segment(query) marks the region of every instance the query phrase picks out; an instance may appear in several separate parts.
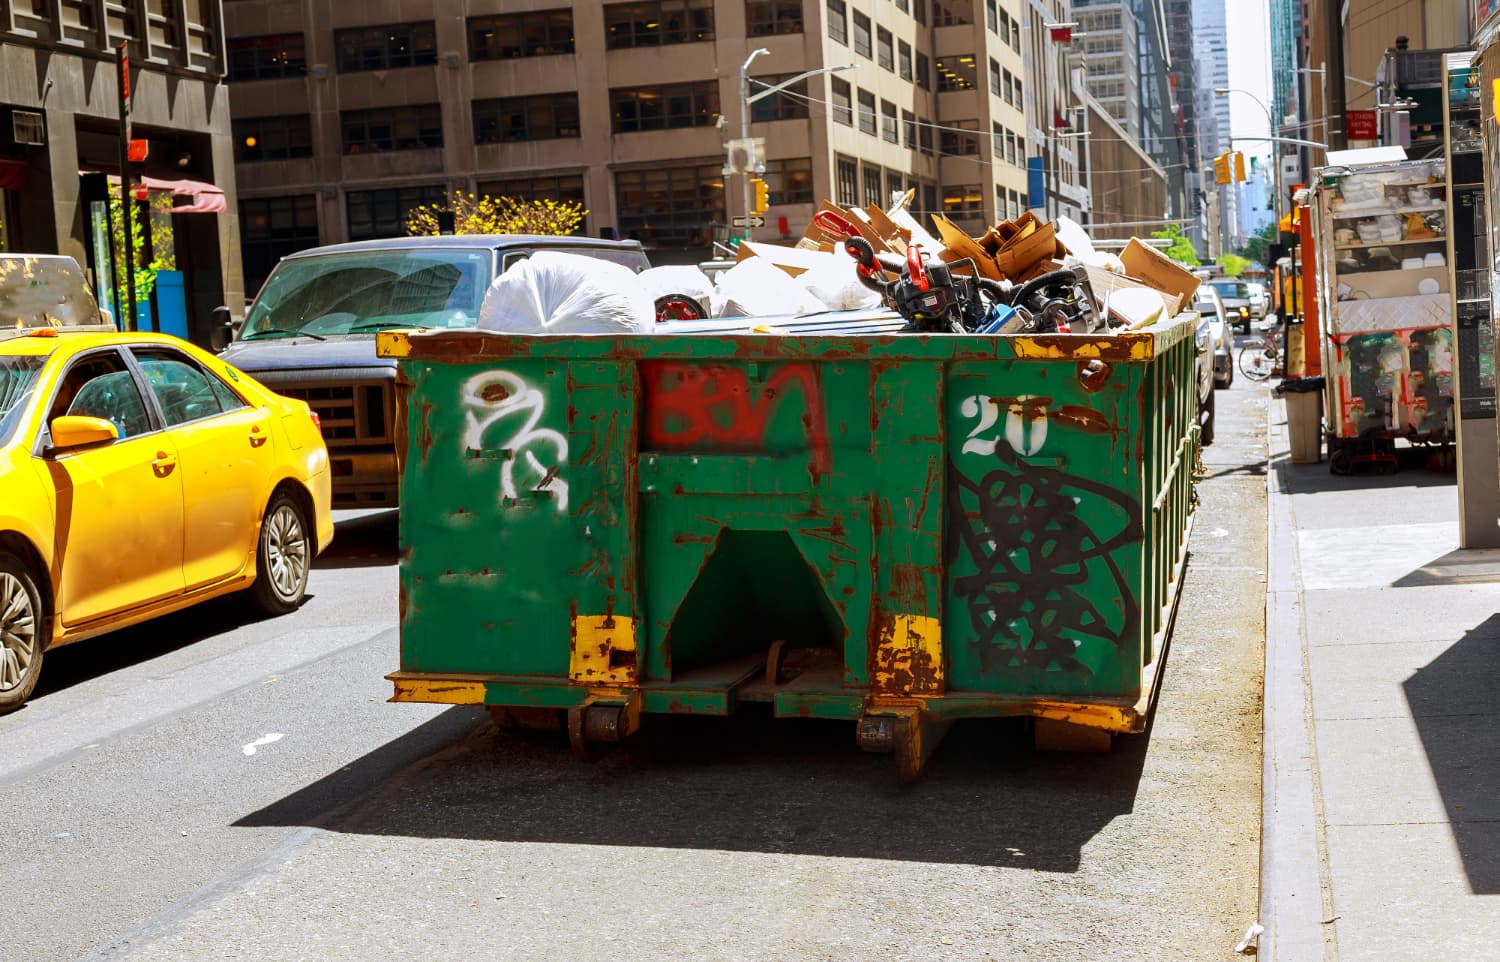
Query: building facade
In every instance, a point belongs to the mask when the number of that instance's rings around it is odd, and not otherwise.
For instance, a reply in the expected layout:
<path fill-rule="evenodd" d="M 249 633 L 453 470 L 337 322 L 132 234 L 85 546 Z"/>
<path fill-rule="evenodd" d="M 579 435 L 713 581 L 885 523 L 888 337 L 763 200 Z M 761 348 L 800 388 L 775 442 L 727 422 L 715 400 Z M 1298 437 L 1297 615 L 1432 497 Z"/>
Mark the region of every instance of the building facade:
<path fill-rule="evenodd" d="M 435 0 L 419 8 L 389 0 L 352 4 L 327 0 L 238 0 L 226 8 L 246 269 L 252 288 L 285 253 L 316 244 L 402 234 L 408 211 L 458 191 L 579 202 L 587 211 L 588 234 L 640 238 L 658 263 L 702 259 L 713 242 L 740 232 L 731 220 L 744 213 L 742 173 L 725 173 L 729 145 L 743 130 L 764 142 L 763 166 L 771 205 L 754 239 L 789 240 L 800 236 L 821 201 L 888 206 L 893 193 L 914 189 L 913 210 L 922 218 L 941 212 L 975 229 L 1024 211 L 1027 201 L 1027 159 L 1045 148 L 1035 90 L 1030 53 L 1040 21 L 1021 0 L 633 0 L 601 3 L 552 0 Z M 1060 151 L 1048 155 L 1078 206 L 1077 160 Z M 789 80 L 789 86 L 746 107 L 739 76 L 747 63 L 749 97 Z"/>
<path fill-rule="evenodd" d="M 243 300 L 228 95 L 221 83 L 224 55 L 221 0 L 185 0 L 171 4 L 145 0 L 67 0 L 67 2 L 6 3 L 0 29 L 0 245 L 6 250 L 70 255 L 88 270 L 104 304 L 120 315 L 128 312 L 114 295 L 114 279 L 125 272 L 110 254 L 110 194 L 116 195 L 122 165 L 117 50 L 123 42 L 128 49 L 131 132 L 147 151 L 144 161 L 129 163 L 133 180 L 143 175 L 162 185 L 192 181 L 216 202 L 196 205 L 200 212 L 171 214 L 164 209 L 175 204 L 170 186 L 148 192 L 162 211 L 151 221 L 150 250 L 159 261 L 171 264 L 182 275 L 187 313 L 180 333 L 207 344 L 214 337 L 215 307 Z M 128 328 L 133 321 L 121 315 L 117 321 Z"/>
<path fill-rule="evenodd" d="M 1087 84 L 1090 95 L 1128 136 L 1140 141 L 1142 128 L 1141 77 L 1137 19 L 1132 15 L 1130 0 L 1075 0 L 1074 17 L 1083 35 L 1082 41 L 1087 59 Z"/>

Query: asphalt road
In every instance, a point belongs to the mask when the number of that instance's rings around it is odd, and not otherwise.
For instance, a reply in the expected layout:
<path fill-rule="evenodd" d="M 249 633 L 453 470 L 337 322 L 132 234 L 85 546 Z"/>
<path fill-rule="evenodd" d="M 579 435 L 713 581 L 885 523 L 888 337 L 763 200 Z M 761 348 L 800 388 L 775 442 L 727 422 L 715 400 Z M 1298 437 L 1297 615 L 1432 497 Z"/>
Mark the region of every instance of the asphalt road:
<path fill-rule="evenodd" d="M 390 705 L 383 674 L 395 667 L 395 525 L 389 514 L 347 520 L 314 575 L 311 600 L 293 616 L 254 622 L 231 600 L 49 654 L 39 693 L 24 711 L 0 719 L 0 892 L 0 959 L 28 962 L 79 959 L 183 960 L 502 959 L 855 959 L 1224 960 L 1255 915 L 1260 821 L 1260 673 L 1264 632 L 1266 388 L 1239 383 L 1218 397 L 1218 442 L 1208 450 L 1190 564 L 1158 709 L 1148 736 L 1118 739 L 1111 755 L 1037 755 L 1016 721 L 957 724 L 917 784 L 897 787 L 889 757 L 858 754 L 848 724 L 778 720 L 748 710 L 731 719 L 654 718 L 638 736 L 591 767 L 577 763 L 555 735 L 495 733 L 477 709 Z"/>

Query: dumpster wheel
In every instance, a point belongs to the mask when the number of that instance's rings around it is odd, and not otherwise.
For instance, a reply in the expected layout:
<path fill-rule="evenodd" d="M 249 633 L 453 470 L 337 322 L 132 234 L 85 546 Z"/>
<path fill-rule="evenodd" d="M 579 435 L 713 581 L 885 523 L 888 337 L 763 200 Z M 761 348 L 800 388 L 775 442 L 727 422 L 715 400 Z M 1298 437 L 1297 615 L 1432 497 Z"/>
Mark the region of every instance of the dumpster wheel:
<path fill-rule="evenodd" d="M 591 700 L 582 705 L 567 710 L 567 729 L 570 745 L 574 756 L 584 762 L 596 762 L 609 747 L 622 741 L 639 728 L 641 712 L 638 698 L 624 704 L 612 702 L 601 703 Z"/>

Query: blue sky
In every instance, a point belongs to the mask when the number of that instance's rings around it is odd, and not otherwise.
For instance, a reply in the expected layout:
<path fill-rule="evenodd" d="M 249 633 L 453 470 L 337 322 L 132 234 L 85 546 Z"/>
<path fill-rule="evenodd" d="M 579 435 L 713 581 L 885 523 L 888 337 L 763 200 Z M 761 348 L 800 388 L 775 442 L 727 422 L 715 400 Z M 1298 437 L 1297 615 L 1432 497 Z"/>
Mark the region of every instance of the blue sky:
<path fill-rule="evenodd" d="M 1226 34 L 1229 39 L 1229 86 L 1250 91 L 1269 108 L 1271 96 L 1270 87 L 1269 0 L 1226 0 Z M 1268 136 L 1266 112 L 1244 95 L 1234 94 L 1230 96 L 1232 135 L 1237 136 Z M 1270 144 L 1247 145 L 1243 149 L 1248 154 L 1270 155 Z"/>

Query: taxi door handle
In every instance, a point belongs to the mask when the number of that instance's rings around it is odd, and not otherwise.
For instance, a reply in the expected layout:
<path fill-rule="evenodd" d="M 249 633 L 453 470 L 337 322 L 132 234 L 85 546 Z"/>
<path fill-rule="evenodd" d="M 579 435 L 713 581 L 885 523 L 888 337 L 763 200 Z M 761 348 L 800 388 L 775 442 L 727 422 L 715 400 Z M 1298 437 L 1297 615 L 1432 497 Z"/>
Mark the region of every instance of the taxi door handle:
<path fill-rule="evenodd" d="M 250 445 L 257 448 L 263 445 L 269 438 L 263 433 L 258 425 L 252 425 L 250 429 L 249 438 Z"/>
<path fill-rule="evenodd" d="M 151 463 L 153 471 L 157 477 L 165 477 L 172 472 L 177 463 L 177 457 L 164 451 L 159 451 Z"/>

